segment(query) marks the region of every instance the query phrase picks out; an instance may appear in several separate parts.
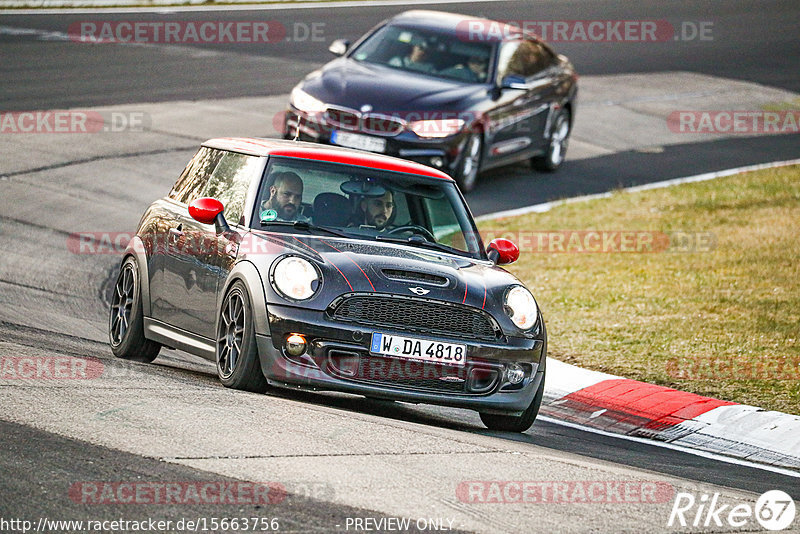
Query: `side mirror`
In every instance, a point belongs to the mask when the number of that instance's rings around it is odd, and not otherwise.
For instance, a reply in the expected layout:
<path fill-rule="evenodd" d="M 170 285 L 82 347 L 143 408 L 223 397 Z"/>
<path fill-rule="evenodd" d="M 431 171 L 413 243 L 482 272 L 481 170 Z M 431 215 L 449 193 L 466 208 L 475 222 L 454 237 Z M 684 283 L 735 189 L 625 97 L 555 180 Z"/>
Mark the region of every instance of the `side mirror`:
<path fill-rule="evenodd" d="M 188 210 L 191 217 L 201 223 L 206 224 L 215 224 L 216 233 L 230 232 L 230 228 L 223 214 L 224 210 L 224 206 L 218 199 L 207 197 L 195 199 L 189 206 Z"/>
<path fill-rule="evenodd" d="M 502 238 L 496 238 L 490 242 L 487 248 L 487 254 L 490 260 L 499 265 L 509 264 L 515 262 L 519 257 L 519 249 L 516 244 L 509 240 Z"/>
<path fill-rule="evenodd" d="M 350 44 L 350 41 L 345 39 L 335 39 L 330 45 L 328 49 L 331 53 L 337 56 L 341 56 L 345 54 L 349 48 Z"/>
<path fill-rule="evenodd" d="M 507 75 L 502 79 L 500 87 L 504 89 L 519 89 L 524 90 L 529 88 L 524 77 L 519 75 Z"/>

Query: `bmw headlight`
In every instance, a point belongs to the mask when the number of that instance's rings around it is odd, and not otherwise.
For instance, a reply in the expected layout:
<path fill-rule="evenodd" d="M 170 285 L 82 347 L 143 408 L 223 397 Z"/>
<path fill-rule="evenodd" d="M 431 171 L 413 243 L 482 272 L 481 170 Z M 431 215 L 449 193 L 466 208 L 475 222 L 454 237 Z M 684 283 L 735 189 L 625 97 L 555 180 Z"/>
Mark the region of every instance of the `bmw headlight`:
<path fill-rule="evenodd" d="M 274 288 L 281 295 L 292 300 L 306 300 L 312 297 L 320 285 L 320 276 L 317 270 L 308 260 L 295 256 L 284 256 L 273 265 L 271 281 Z"/>
<path fill-rule="evenodd" d="M 454 118 L 449 119 L 427 120 L 420 120 L 409 123 L 409 128 L 418 136 L 422 138 L 441 138 L 453 135 L 461 131 L 465 123 L 464 119 Z"/>
<path fill-rule="evenodd" d="M 538 308 L 535 300 L 532 294 L 524 287 L 519 285 L 513 287 L 506 293 L 505 300 L 505 309 L 514 324 L 522 330 L 527 330 L 534 326 L 537 320 L 538 314 Z"/>
<path fill-rule="evenodd" d="M 326 104 L 318 99 L 310 95 L 298 87 L 295 87 L 292 91 L 290 97 L 290 102 L 296 109 L 309 114 L 323 113 L 326 108 Z"/>

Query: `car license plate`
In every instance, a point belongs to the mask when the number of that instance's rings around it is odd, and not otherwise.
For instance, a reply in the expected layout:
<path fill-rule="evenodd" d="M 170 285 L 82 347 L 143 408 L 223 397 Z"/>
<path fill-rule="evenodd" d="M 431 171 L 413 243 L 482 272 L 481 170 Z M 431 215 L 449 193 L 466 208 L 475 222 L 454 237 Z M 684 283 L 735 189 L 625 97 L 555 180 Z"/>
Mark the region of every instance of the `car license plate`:
<path fill-rule="evenodd" d="M 445 343 L 435 341 L 397 336 L 376 332 L 372 334 L 371 353 L 425 361 L 458 366 L 464 366 L 466 361 L 466 345 Z"/>
<path fill-rule="evenodd" d="M 384 153 L 386 149 L 386 140 L 381 138 L 373 137 L 365 135 L 334 130 L 331 135 L 331 143 L 342 146 L 374 152 Z"/>

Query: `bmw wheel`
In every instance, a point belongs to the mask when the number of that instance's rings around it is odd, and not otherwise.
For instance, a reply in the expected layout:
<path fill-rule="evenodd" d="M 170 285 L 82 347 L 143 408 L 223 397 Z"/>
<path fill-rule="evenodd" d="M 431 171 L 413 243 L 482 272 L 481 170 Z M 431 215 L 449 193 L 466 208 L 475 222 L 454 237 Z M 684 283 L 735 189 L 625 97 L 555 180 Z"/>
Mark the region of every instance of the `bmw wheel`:
<path fill-rule="evenodd" d="M 524 432 L 532 426 L 538 414 L 543 397 L 544 389 L 544 376 L 534 398 L 528 408 L 520 416 L 501 415 L 484 413 L 480 413 L 480 417 L 485 426 L 490 430 L 516 432 Z"/>
<path fill-rule="evenodd" d="M 217 323 L 216 356 L 217 373 L 223 385 L 230 388 L 263 393 L 267 388 L 267 382 L 261 370 L 256 345 L 251 306 L 246 288 L 241 281 L 236 281 L 224 298 Z"/>
<path fill-rule="evenodd" d="M 473 190 L 477 182 L 481 158 L 482 146 L 482 139 L 480 133 L 476 132 L 469 137 L 466 142 L 455 174 L 455 178 L 461 190 L 466 193 Z"/>
<path fill-rule="evenodd" d="M 570 132 L 570 113 L 567 109 L 563 109 L 556 114 L 554 121 L 546 153 L 542 156 L 538 156 L 531 159 L 532 166 L 537 170 L 547 172 L 554 172 L 562 165 L 566 154 Z"/>
<path fill-rule="evenodd" d="M 161 345 L 144 337 L 142 302 L 139 273 L 136 261 L 133 257 L 129 257 L 123 262 L 114 288 L 109 317 L 109 338 L 112 351 L 115 356 L 120 358 L 148 363 L 153 361 L 160 351 Z"/>

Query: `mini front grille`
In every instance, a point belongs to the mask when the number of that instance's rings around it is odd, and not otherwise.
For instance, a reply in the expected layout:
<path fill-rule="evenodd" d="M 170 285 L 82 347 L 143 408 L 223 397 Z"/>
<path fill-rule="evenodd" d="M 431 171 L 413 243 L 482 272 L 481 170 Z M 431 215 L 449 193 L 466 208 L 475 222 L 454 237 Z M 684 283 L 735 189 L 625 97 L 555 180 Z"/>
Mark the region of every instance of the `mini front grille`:
<path fill-rule="evenodd" d="M 437 391 L 453 393 L 465 393 L 465 368 L 443 366 L 412 360 L 405 360 L 375 357 L 362 357 L 360 363 L 357 375 L 352 379 L 358 381 L 385 385 L 407 389 L 416 389 Z"/>
<path fill-rule="evenodd" d="M 465 306 L 404 297 L 373 295 L 353 295 L 334 303 L 329 313 L 334 319 L 379 327 L 389 327 L 407 331 L 475 339 L 493 340 L 497 338 L 499 332 L 486 312 Z"/>

